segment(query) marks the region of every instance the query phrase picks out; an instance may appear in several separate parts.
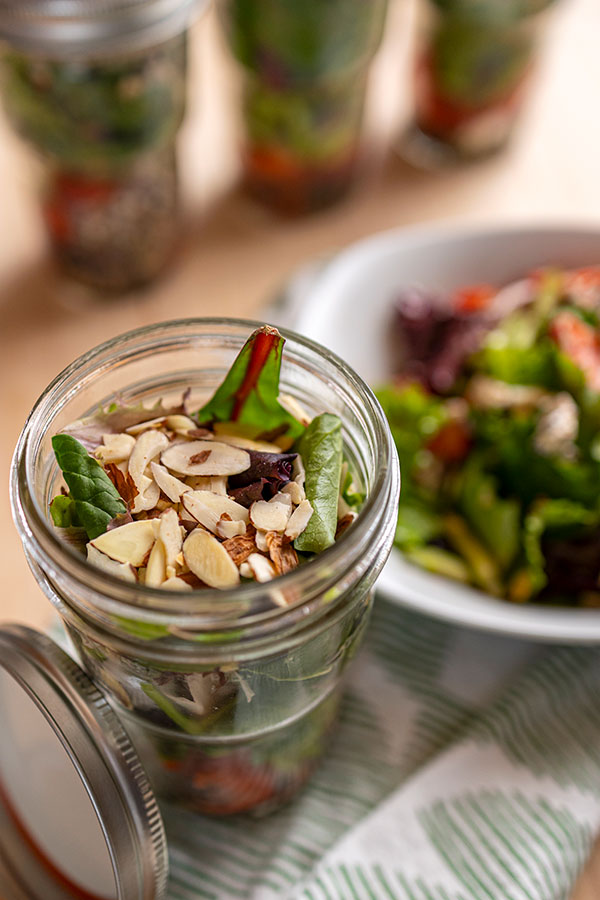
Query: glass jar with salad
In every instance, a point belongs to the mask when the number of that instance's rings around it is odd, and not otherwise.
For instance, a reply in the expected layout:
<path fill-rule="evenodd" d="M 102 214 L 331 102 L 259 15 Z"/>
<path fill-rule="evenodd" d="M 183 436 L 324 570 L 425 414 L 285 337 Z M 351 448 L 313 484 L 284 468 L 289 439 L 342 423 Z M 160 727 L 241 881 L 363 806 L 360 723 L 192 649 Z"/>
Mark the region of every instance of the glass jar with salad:
<path fill-rule="evenodd" d="M 368 620 L 372 586 L 389 553 L 394 534 L 399 477 L 396 454 L 382 410 L 365 384 L 334 355 L 291 333 L 286 344 L 278 331 L 265 325 L 250 336 L 251 322 L 221 320 L 189 320 L 150 326 L 122 336 L 87 353 L 59 375 L 38 401 L 19 441 L 12 476 L 13 511 L 30 564 L 42 588 L 61 615 L 86 671 L 112 698 L 160 797 L 206 814 L 265 813 L 289 799 L 306 780 L 323 751 L 335 720 L 342 673 L 358 646 Z"/>
<path fill-rule="evenodd" d="M 200 0 L 109 0 L 101 5 L 93 0 L 77 0 L 65 5 L 43 0 L 29 0 L 25 3 L 0 5 L 0 36 L 5 42 L 0 69 L 5 110 L 17 133 L 36 150 L 43 163 L 42 212 L 51 243 L 61 265 L 78 279 L 104 290 L 125 290 L 149 281 L 161 271 L 172 255 L 178 227 L 178 191 L 176 139 L 186 108 L 186 30 Z"/>
<path fill-rule="evenodd" d="M 501 149 L 510 137 L 527 91 L 545 19 L 541 14 L 554 0 L 427 0 L 421 45 L 417 55 L 415 74 L 415 120 L 401 141 L 400 150 L 410 161 L 426 167 L 441 163 L 486 156 Z"/>
<path fill-rule="evenodd" d="M 293 0 L 283 3 L 273 0 L 223 0 L 221 7 L 231 48 L 243 71 L 244 163 L 246 185 L 250 192 L 264 204 L 283 214 L 293 216 L 309 213 L 334 203 L 346 193 L 356 179 L 361 156 L 361 129 L 369 69 L 383 32 L 387 0 Z"/>

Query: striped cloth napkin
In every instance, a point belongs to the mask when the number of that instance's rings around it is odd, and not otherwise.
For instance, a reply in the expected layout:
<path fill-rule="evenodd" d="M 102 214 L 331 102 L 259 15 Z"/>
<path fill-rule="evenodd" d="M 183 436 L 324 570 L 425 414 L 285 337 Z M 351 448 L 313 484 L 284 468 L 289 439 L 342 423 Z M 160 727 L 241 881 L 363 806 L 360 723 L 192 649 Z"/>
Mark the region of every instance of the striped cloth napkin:
<path fill-rule="evenodd" d="M 600 651 L 587 648 L 549 648 L 468 631 L 426 619 L 378 599 L 367 641 L 351 669 L 339 727 L 330 753 L 296 802 L 265 820 L 213 820 L 172 812 L 167 818 L 172 867 L 169 900 L 191 900 L 196 898 L 274 900 L 566 900 L 590 849 L 600 818 Z"/>

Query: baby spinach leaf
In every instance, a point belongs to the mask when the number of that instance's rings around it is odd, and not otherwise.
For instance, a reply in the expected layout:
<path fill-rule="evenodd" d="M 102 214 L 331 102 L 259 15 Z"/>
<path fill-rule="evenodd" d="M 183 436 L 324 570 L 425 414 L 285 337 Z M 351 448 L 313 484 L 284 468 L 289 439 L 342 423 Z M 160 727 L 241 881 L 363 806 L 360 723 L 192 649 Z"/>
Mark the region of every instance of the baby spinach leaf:
<path fill-rule="evenodd" d="M 77 527 L 79 524 L 75 507 L 75 502 L 71 497 L 60 494 L 53 499 L 50 505 L 50 513 L 53 521 L 56 526 L 62 528 Z"/>
<path fill-rule="evenodd" d="M 341 421 L 336 415 L 325 413 L 314 418 L 298 442 L 296 448 L 301 455 L 306 472 L 305 485 L 305 493 L 313 508 L 313 513 L 304 532 L 293 543 L 298 551 L 319 553 L 334 543 L 337 524 L 337 516 L 343 451 Z"/>
<path fill-rule="evenodd" d="M 224 380 L 211 399 L 196 413 L 199 423 L 214 421 L 235 421 L 254 428 L 260 433 L 286 426 L 286 433 L 293 438 L 300 437 L 305 427 L 281 406 L 278 399 L 281 363 L 284 340 L 276 329 L 265 325 L 252 334 L 238 355 Z"/>
<path fill-rule="evenodd" d="M 91 540 L 105 532 L 109 523 L 114 517 L 127 511 L 125 504 L 102 467 L 74 437 L 64 434 L 57 434 L 52 439 L 52 444 L 56 458 L 70 491 L 70 497 L 74 503 L 74 508 L 79 521 Z"/>

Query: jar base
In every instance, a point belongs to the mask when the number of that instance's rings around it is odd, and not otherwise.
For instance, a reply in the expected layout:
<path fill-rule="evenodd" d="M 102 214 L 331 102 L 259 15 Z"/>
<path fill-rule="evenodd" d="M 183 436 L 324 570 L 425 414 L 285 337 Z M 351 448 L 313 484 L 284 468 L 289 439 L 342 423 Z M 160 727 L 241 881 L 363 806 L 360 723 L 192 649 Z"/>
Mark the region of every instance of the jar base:
<path fill-rule="evenodd" d="M 434 171 L 442 169 L 456 167 L 466 163 L 484 161 L 502 152 L 509 143 L 510 135 L 505 134 L 493 142 L 486 145 L 470 146 L 457 139 L 445 138 L 439 135 L 435 135 L 424 130 L 415 122 L 408 127 L 396 142 L 395 149 L 398 155 L 407 163 L 413 167 L 425 171 Z"/>

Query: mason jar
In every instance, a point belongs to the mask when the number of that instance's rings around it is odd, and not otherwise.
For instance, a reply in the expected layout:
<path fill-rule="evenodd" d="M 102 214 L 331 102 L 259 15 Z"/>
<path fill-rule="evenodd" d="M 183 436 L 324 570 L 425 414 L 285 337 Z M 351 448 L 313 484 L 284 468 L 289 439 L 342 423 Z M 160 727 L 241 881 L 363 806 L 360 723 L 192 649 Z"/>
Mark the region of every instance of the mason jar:
<path fill-rule="evenodd" d="M 6 113 L 17 133 L 36 151 L 42 165 L 41 200 L 43 217 L 53 250 L 63 267 L 75 277 L 101 289 L 117 291 L 139 286 L 157 276 L 172 256 L 178 229 L 178 190 L 176 139 L 185 112 L 187 27 L 201 0 L 74 0 L 58 4 L 49 0 L 24 0 L 17 4 L 0 4 L 0 37 L 5 42 L 0 64 L 1 86 Z"/>
<path fill-rule="evenodd" d="M 369 69 L 383 32 L 387 0 L 290 0 L 222 0 L 220 7 L 231 49 L 241 68 L 243 83 L 243 115 L 244 131 L 242 154 L 246 186 L 251 194 L 271 209 L 289 216 L 302 215 L 330 205 L 342 197 L 356 180 L 362 156 L 361 133 Z"/>
<path fill-rule="evenodd" d="M 27 558 L 41 588 L 61 615 L 84 668 L 112 699 L 160 797 L 206 814 L 265 813 L 289 799 L 307 779 L 323 752 L 335 722 L 342 676 L 360 643 L 368 621 L 373 585 L 390 551 L 395 528 L 400 468 L 382 409 L 367 386 L 340 359 L 307 339 L 285 332 L 281 387 L 313 414 L 328 410 L 342 418 L 346 459 L 365 500 L 357 519 L 333 546 L 287 574 L 267 583 L 249 583 L 227 591 L 204 590 L 183 594 L 126 582 L 94 567 L 64 541 L 53 527 L 47 508 L 61 477 L 51 449 L 51 437 L 72 422 L 114 402 L 133 404 L 179 399 L 191 387 L 194 402 L 208 397 L 219 384 L 256 323 L 239 320 L 191 319 L 149 326 L 113 339 L 79 358 L 54 380 L 37 402 L 19 439 L 12 470 L 12 508 Z"/>
<path fill-rule="evenodd" d="M 527 94 L 546 20 L 542 13 L 554 0 L 425 0 L 421 33 L 414 74 L 415 115 L 413 123 L 400 142 L 400 153 L 412 162 L 427 168 L 435 164 L 483 157 L 501 150 L 511 137 Z"/>

